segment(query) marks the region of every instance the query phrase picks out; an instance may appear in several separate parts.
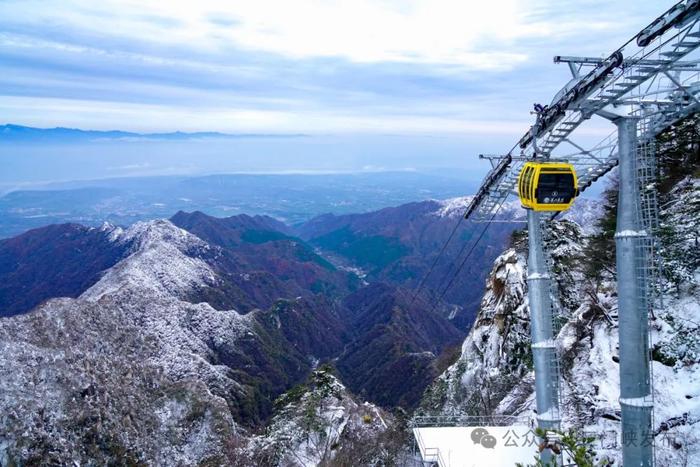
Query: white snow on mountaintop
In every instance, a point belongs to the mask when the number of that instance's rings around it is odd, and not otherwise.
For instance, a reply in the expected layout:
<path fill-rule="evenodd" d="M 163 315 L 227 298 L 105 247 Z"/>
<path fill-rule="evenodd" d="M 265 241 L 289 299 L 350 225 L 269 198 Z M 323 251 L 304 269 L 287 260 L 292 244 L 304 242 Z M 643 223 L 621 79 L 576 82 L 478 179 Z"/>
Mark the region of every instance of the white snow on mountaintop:
<path fill-rule="evenodd" d="M 464 215 L 474 196 L 465 196 L 435 201 L 442 206 L 434 213 L 439 217 L 457 218 Z M 526 214 L 525 210 L 520 206 L 520 201 L 516 199 L 505 202 L 498 211 L 498 218 L 515 219 L 524 218 Z"/>
<path fill-rule="evenodd" d="M 698 351 L 700 347 L 697 335 L 697 325 L 700 321 L 700 291 L 696 288 L 691 295 L 665 296 L 664 310 L 657 310 L 657 318 L 650 321 L 652 332 L 650 345 L 658 355 L 664 355 L 664 361 L 652 361 L 654 396 L 653 411 L 657 465 L 698 465 L 700 461 L 700 435 L 697 429 L 700 418 L 700 367 Z M 612 316 L 613 324 L 600 320 L 593 320 L 589 325 L 590 338 L 575 339 L 586 319 L 580 316 L 565 326 L 558 338 L 563 354 L 573 357 L 572 369 L 564 374 L 563 395 L 564 425 L 581 427 L 585 431 L 604 438 L 595 445 L 597 452 L 621 463 L 620 448 L 619 364 L 613 359 L 618 354 L 618 335 L 616 325 L 616 316 Z M 607 303 L 605 308 L 612 309 L 617 306 L 616 299 L 606 294 L 600 295 Z M 591 415 L 582 415 L 581 407 L 588 407 Z M 590 381 L 583 386 L 580 381 Z"/>
<path fill-rule="evenodd" d="M 242 316 L 234 310 L 217 311 L 205 302 L 194 304 L 186 300 L 188 294 L 196 289 L 216 284 L 216 275 L 207 263 L 193 254 L 202 253 L 214 248 L 202 240 L 166 220 L 139 222 L 118 234 L 114 241 L 130 242 L 132 246 L 129 255 L 107 271 L 100 280 L 80 296 L 79 300 L 101 303 L 115 302 L 127 318 L 139 322 L 145 332 L 155 334 L 161 350 L 153 359 L 175 378 L 202 377 L 210 384 L 223 390 L 231 390 L 233 383 L 226 375 L 228 369 L 223 366 L 212 366 L 203 358 L 209 354 L 211 342 L 216 346 L 233 343 L 238 338 L 250 332 L 251 315 Z"/>
<path fill-rule="evenodd" d="M 112 229 L 113 239 L 130 243 L 132 251 L 78 298 L 51 299 L 30 313 L 0 320 L 0 466 L 8 450 L 41 449 L 41 439 L 47 439 L 46 446 L 62 445 L 61 464 L 78 459 L 85 461 L 98 454 L 86 452 L 83 443 L 85 429 L 96 429 L 106 445 L 114 446 L 114 455 L 124 456 L 133 451 L 145 457 L 139 461 L 156 465 L 193 465 L 213 456 L 224 455 L 226 441 L 237 429 L 228 406 L 248 396 L 229 367 L 217 363 L 219 351 L 231 359 L 246 359 L 239 355 L 239 341 L 255 339 L 252 314 L 242 316 L 233 310 L 216 310 L 206 303 L 190 303 L 186 297 L 197 288 L 214 283 L 216 275 L 197 254 L 212 248 L 200 239 L 164 220 L 136 223 L 124 231 Z M 1 433 L 11 433 L 6 440 Z"/>
<path fill-rule="evenodd" d="M 435 214 L 440 217 L 456 217 L 464 215 L 467 207 L 473 198 L 473 196 L 465 196 L 463 197 L 452 198 L 443 200 L 436 200 L 441 206 L 439 210 Z"/>
<path fill-rule="evenodd" d="M 561 215 L 562 218 L 578 223 L 586 234 L 590 234 L 595 232 L 594 224 L 603 212 L 603 207 L 600 200 L 585 198 L 577 198 L 571 208 Z M 442 200 L 436 200 L 441 206 L 435 213 L 438 217 L 457 218 L 464 215 L 474 196 L 466 196 Z M 517 221 L 526 221 L 526 211 L 521 205 L 519 199 L 515 198 L 514 199 L 506 200 L 498 210 L 497 219 L 501 219 Z M 544 217 L 548 213 L 543 213 Z"/>
<path fill-rule="evenodd" d="M 109 237 L 114 241 L 127 243 L 131 241 L 132 245 L 129 256 L 113 267 L 94 285 L 82 294 L 81 298 L 94 301 L 106 294 L 116 292 L 120 287 L 130 290 L 141 289 L 148 289 L 159 296 L 175 295 L 180 296 L 196 287 L 209 286 L 216 284 L 216 275 L 202 259 L 190 256 L 191 252 L 204 252 L 212 248 L 205 242 L 184 230 L 177 227 L 168 220 L 156 220 L 136 223 L 125 230 L 114 228 Z"/>

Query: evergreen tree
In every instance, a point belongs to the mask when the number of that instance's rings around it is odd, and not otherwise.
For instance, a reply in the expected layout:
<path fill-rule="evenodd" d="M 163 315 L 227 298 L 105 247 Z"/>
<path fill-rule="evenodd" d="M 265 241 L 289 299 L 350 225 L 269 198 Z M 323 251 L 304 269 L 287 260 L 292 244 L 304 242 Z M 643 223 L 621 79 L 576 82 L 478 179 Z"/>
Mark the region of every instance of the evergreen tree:
<path fill-rule="evenodd" d="M 700 178 L 700 114 L 693 114 L 662 131 L 656 138 L 656 152 L 659 171 L 657 187 L 661 206 L 673 199 L 670 190 L 686 177 Z M 616 227 L 616 219 L 619 179 L 614 171 L 603 194 L 603 214 L 596 223 L 597 233 L 591 237 L 586 248 L 586 255 L 589 259 L 587 274 L 596 284 L 605 276 L 614 278 L 615 260 L 615 246 L 614 235 Z M 677 246 L 683 243 L 683 239 L 678 237 L 679 233 L 671 226 L 667 226 L 663 225 L 656 233 L 662 246 L 661 254 L 666 262 L 675 264 L 691 261 L 695 256 L 685 251 L 679 251 Z M 686 268 L 666 268 L 665 274 L 672 283 L 676 283 L 686 278 Z"/>
<path fill-rule="evenodd" d="M 599 283 L 604 276 L 610 277 L 614 277 L 615 263 L 615 246 L 614 235 L 616 227 L 616 216 L 618 200 L 618 191 L 619 179 L 616 172 L 613 172 L 610 177 L 609 182 L 602 195 L 603 207 L 603 212 L 600 218 L 596 222 L 596 233 L 590 237 L 585 249 L 585 255 L 588 259 L 586 270 L 588 277 L 592 279 L 595 283 Z"/>
<path fill-rule="evenodd" d="M 550 462 L 545 463 L 539 458 L 535 458 L 536 463 L 526 467 L 557 467 L 565 465 L 574 465 L 578 467 L 607 467 L 612 465 L 610 461 L 606 458 L 596 460 L 597 455 L 593 447 L 595 438 L 588 436 L 579 436 L 573 429 L 566 432 L 548 430 L 547 431 L 537 428 L 536 433 L 542 441 L 540 447 L 541 449 L 548 448 L 558 455 L 562 454 L 574 463 L 559 464 L 556 457 Z M 525 467 L 523 464 L 519 463 L 515 467 Z"/>
<path fill-rule="evenodd" d="M 663 199 L 672 187 L 690 174 L 695 178 L 700 178 L 700 113 L 695 113 L 667 128 L 657 136 L 657 158 L 659 169 L 659 191 Z"/>
<path fill-rule="evenodd" d="M 692 179 L 700 178 L 700 114 L 693 114 L 663 131 L 657 138 L 657 159 L 659 166 L 659 198 L 661 206 L 666 206 L 665 213 L 660 220 L 660 227 L 656 233 L 660 245 L 659 253 L 663 259 L 662 274 L 679 293 L 681 284 L 689 282 L 700 262 L 700 226 L 685 223 L 684 219 L 693 218 L 695 213 L 700 206 L 689 204 L 680 205 L 675 202 L 681 193 L 695 190 Z"/>

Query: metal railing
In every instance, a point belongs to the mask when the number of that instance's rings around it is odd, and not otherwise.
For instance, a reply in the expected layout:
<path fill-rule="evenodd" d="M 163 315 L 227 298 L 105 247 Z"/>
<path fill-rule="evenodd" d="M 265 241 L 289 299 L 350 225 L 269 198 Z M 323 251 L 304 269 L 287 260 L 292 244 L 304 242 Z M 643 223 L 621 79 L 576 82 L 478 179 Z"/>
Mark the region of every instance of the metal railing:
<path fill-rule="evenodd" d="M 639 239 L 637 246 L 638 250 L 637 279 L 639 289 L 642 293 L 640 305 L 646 313 L 647 319 L 651 320 L 654 316 L 654 309 L 661 306 L 661 293 L 657 239 L 659 219 L 657 191 L 658 165 L 656 155 L 655 133 L 652 129 L 652 119 L 646 116 L 642 116 L 638 123 L 638 141 L 635 167 L 637 176 L 638 204 L 640 227 L 646 232 L 646 236 Z M 647 363 L 649 370 L 649 382 L 650 392 L 645 401 L 651 405 L 651 430 L 654 430 L 654 395 L 652 353 L 653 349 L 652 330 L 651 322 L 647 329 L 647 336 L 641 336 L 647 344 Z M 652 437 L 651 441 L 653 454 L 655 458 L 655 445 Z"/>
<path fill-rule="evenodd" d="M 447 467 L 447 464 L 444 460 L 441 453 L 439 448 L 433 447 L 426 447 L 422 438 L 419 432 L 414 430 L 414 435 L 416 442 L 418 445 L 422 460 L 425 462 L 437 463 L 439 467 Z"/>
<path fill-rule="evenodd" d="M 413 428 L 428 427 L 467 427 L 490 426 L 530 425 L 531 418 L 523 416 L 505 415 L 473 416 L 469 415 L 437 415 L 435 416 L 417 416 L 412 419 L 410 425 Z"/>
<path fill-rule="evenodd" d="M 552 250 L 548 240 L 551 239 L 550 223 L 548 216 L 541 216 L 541 227 L 543 234 L 543 253 L 545 260 L 546 273 L 550 278 L 549 285 L 550 303 L 552 322 L 552 336 L 555 342 L 566 318 L 561 311 L 561 302 L 559 294 L 559 289 L 553 274 L 553 267 Z M 551 414 L 553 419 L 561 420 L 561 370 L 559 350 L 555 347 L 550 355 L 548 363 L 552 380 L 551 383 L 555 400 L 554 409 Z"/>

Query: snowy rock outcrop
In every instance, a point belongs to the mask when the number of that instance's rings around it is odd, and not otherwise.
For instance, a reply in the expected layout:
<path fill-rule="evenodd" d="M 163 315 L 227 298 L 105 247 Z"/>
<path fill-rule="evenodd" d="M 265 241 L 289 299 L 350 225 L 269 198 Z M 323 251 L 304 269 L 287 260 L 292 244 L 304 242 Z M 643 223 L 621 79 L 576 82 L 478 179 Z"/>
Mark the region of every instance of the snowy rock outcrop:
<path fill-rule="evenodd" d="M 461 358 L 445 372 L 430 389 L 425 400 L 430 408 L 440 407 L 442 413 L 451 415 L 491 411 L 516 379 L 521 378 L 531 370 L 531 357 L 529 349 L 529 324 L 527 318 L 527 307 L 523 302 L 525 290 L 525 274 L 522 257 L 512 248 L 497 258 L 486 285 L 487 290 L 472 331 L 462 344 Z M 482 387 L 480 391 L 463 391 L 469 387 Z"/>
<path fill-rule="evenodd" d="M 596 437 L 594 448 L 599 456 L 621 463 L 617 311 L 616 284 L 613 270 L 593 280 L 587 273 L 586 238 L 576 224 L 564 221 L 554 223 L 546 238 L 548 248 L 551 252 L 556 318 L 561 327 L 556 340 L 561 360 L 561 388 L 563 428 L 573 428 Z M 700 182 L 696 179 L 687 179 L 675 187 L 661 212 L 661 251 L 664 273 L 663 305 L 649 322 L 652 330 L 654 394 L 654 432 L 658 465 L 695 465 L 700 463 L 700 436 L 698 430 L 700 419 L 700 340 L 697 336 L 700 319 L 700 260 L 697 252 L 700 239 Z M 463 344 L 461 357 L 426 391 L 419 414 L 466 415 L 512 414 L 534 418 L 535 412 L 532 364 L 531 360 L 526 275 L 526 247 L 521 239 L 515 239 L 515 246 L 496 259 L 493 269 L 486 282 L 486 292 L 473 328 Z"/>
<path fill-rule="evenodd" d="M 438 413 L 446 415 L 457 415 L 461 414 L 482 415 L 520 411 L 519 405 L 527 401 L 533 391 L 532 358 L 530 342 L 529 312 L 527 298 L 525 238 L 520 236 L 514 240 L 514 246 L 497 258 L 486 283 L 486 290 L 473 328 L 463 343 L 460 358 L 441 375 L 426 393 L 419 413 Z M 580 254 L 580 246 L 570 239 L 580 239 L 580 231 L 576 225 L 568 222 L 554 224 L 560 236 L 547 236 L 553 258 L 571 260 Z M 576 289 L 565 285 L 566 293 L 562 296 L 561 301 L 572 301 L 571 293 L 577 294 Z M 562 278 L 571 282 L 570 271 Z"/>
<path fill-rule="evenodd" d="M 276 413 L 264 433 L 247 440 L 238 447 L 237 456 L 252 465 L 289 466 L 341 465 L 399 465 L 399 457 L 407 455 L 404 449 L 406 432 L 401 430 L 396 418 L 373 404 L 358 402 L 327 368 L 322 367 L 314 371 L 306 384 L 293 388 L 278 399 Z"/>

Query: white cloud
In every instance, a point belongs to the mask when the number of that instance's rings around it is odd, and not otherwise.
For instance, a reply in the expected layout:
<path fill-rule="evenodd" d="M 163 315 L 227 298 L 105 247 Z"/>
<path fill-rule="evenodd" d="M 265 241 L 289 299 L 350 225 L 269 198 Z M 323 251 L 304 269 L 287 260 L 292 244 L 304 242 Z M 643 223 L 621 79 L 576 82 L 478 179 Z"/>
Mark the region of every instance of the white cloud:
<path fill-rule="evenodd" d="M 654 4 L 659 0 L 580 0 L 572 3 L 555 0 L 203 0 L 102 0 L 98 3 L 91 0 L 0 0 L 0 63 L 0 93 L 0 111 L 10 121 L 36 126 L 64 126 L 141 131 L 205 130 L 267 132 L 445 132 L 483 134 L 521 134 L 532 121 L 527 111 L 535 100 L 544 102 L 568 79 L 565 67 L 554 68 L 549 59 L 555 53 L 585 54 L 609 52 L 667 6 Z"/>
<path fill-rule="evenodd" d="M 73 0 L 49 7 L 45 2 L 23 0 L 19 2 L 5 2 L 1 12 L 16 21 L 58 24 L 88 30 L 96 34 L 111 34 L 152 43 L 195 47 L 210 52 L 219 52 L 231 46 L 273 53 L 295 58 L 326 57 L 344 58 L 356 62 L 381 62 L 390 61 L 457 65 L 479 70 L 503 70 L 525 61 L 529 55 L 518 41 L 534 37 L 551 37 L 575 33 L 585 27 L 586 31 L 615 28 L 616 22 L 571 21 L 561 17 L 567 8 L 551 10 L 548 2 L 529 0 L 472 1 L 464 0 L 352 0 L 296 0 L 292 1 L 264 0 L 231 2 L 222 0 L 121 1 L 107 0 L 98 3 L 84 0 Z M 551 18 L 532 14 L 539 11 L 551 12 Z"/>

